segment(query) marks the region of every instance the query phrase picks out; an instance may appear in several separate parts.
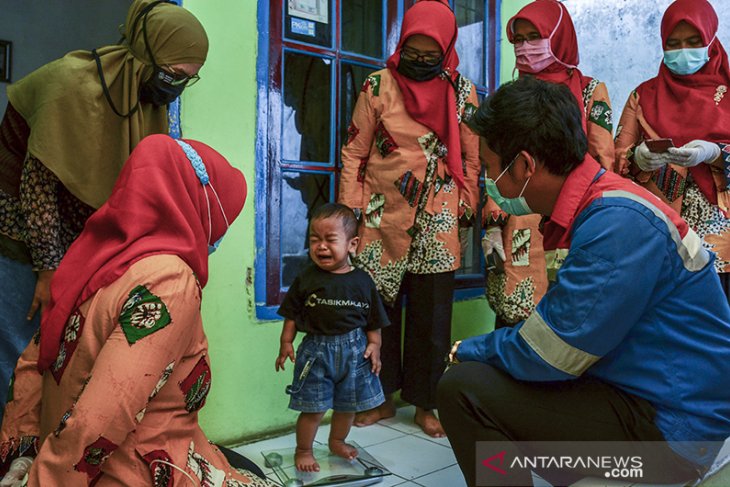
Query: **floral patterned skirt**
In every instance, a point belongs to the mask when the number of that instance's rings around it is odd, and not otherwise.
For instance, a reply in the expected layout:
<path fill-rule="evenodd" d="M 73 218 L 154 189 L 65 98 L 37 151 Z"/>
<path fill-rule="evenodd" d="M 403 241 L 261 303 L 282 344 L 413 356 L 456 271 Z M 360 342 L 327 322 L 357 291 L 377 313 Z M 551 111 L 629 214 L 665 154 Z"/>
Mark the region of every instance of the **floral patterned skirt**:
<path fill-rule="evenodd" d="M 716 205 L 710 203 L 695 183 L 689 180 L 683 200 L 681 215 L 690 226 L 701 237 L 704 248 L 716 254 L 715 268 L 718 273 L 730 273 L 730 218 Z M 720 193 L 720 197 L 727 196 Z"/>

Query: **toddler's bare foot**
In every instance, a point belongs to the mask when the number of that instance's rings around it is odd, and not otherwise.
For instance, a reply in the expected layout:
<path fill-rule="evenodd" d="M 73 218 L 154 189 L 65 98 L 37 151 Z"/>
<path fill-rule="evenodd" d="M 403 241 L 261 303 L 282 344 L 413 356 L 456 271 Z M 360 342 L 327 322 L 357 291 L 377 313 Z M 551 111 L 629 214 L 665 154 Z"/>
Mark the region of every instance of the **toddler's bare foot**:
<path fill-rule="evenodd" d="M 438 418 L 434 414 L 432 410 L 426 410 L 417 406 L 414 418 L 414 422 L 429 436 L 437 438 L 445 437 L 445 433 Z"/>
<path fill-rule="evenodd" d="M 342 440 L 336 440 L 330 439 L 328 443 L 330 451 L 334 454 L 350 461 L 354 460 L 358 455 L 358 451 L 356 448 Z"/>
<path fill-rule="evenodd" d="M 312 449 L 304 449 L 296 448 L 294 458 L 296 467 L 299 471 L 308 472 L 317 472 L 321 469 L 315 458 Z"/>
<path fill-rule="evenodd" d="M 375 408 L 365 411 L 356 414 L 353 424 L 358 427 L 368 426 L 373 424 L 382 419 L 386 419 L 395 416 L 396 412 L 396 409 L 392 399 L 388 399 L 381 405 Z"/>

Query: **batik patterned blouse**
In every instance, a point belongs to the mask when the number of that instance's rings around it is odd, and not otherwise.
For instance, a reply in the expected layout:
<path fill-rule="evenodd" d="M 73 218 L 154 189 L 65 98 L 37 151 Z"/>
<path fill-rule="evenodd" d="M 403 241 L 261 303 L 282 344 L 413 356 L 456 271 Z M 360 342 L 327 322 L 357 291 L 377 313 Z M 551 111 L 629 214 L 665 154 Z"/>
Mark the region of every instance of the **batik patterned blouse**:
<path fill-rule="evenodd" d="M 202 326 L 200 310 L 201 289 L 191 269 L 177 256 L 156 255 L 138 261 L 113 283 L 94 294 L 68 318 L 57 360 L 43 376 L 37 372 L 38 342 L 32 342 L 22 355 L 15 372 L 0 434 L 0 462 L 20 455 L 38 452 L 30 473 L 30 486 L 65 485 L 104 485 L 157 486 L 185 485 L 189 480 L 170 463 L 184 470 L 201 485 L 219 487 L 272 486 L 251 473 L 233 469 L 220 451 L 210 443 L 198 425 L 198 412 L 203 406 L 212 382 L 207 341 Z"/>
<path fill-rule="evenodd" d="M 730 177 L 730 146 L 720 143 L 721 157 L 711 165 L 717 193 L 718 205 L 712 204 L 700 190 L 687 168 L 673 165 L 669 165 L 652 172 L 641 171 L 631 160 L 633 149 L 645 139 L 660 137 L 643 116 L 639 95 L 635 90 L 629 97 L 620 120 L 616 136 L 616 165 L 619 172 L 630 175 L 636 182 L 644 186 L 677 211 L 701 238 L 704 247 L 716 254 L 715 267 L 718 273 L 730 273 L 730 192 L 727 184 Z"/>
<path fill-rule="evenodd" d="M 363 223 L 360 228 L 360 242 L 355 263 L 371 275 L 386 303 L 395 301 L 405 272 L 428 274 L 454 271 L 460 264 L 459 225 L 471 220 L 479 202 L 478 180 L 480 172 L 478 138 L 463 122 L 473 115 L 479 102 L 473 85 L 466 77 L 459 76 L 455 85 L 465 187 L 460 189 L 446 170 L 446 146 L 429 128 L 413 120 L 408 114 L 398 84 L 386 68 L 372 74 L 365 81 L 354 111 L 347 139 L 342 149 L 342 168 L 339 201 L 347 206 L 362 209 Z"/>
<path fill-rule="evenodd" d="M 94 209 L 83 203 L 69 192 L 52 172 L 35 157 L 29 154 L 22 169 L 19 195 L 18 199 L 0 190 L 0 234 L 15 241 L 24 242 L 30 254 L 34 271 L 57 269 L 61 259 L 72 242 L 77 238 L 89 216 L 93 213 Z M 20 261 L 22 256 L 8 255 Z"/>

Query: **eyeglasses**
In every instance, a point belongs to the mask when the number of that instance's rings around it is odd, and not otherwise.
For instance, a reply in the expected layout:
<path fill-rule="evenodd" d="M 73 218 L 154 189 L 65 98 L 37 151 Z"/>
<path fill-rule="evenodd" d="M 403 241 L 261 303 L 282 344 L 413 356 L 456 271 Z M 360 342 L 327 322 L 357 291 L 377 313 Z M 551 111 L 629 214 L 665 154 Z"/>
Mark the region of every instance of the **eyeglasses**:
<path fill-rule="evenodd" d="M 512 40 L 512 44 L 521 44 L 525 42 L 530 45 L 535 45 L 543 38 L 537 33 L 530 33 L 527 37 L 520 35 L 515 35 Z"/>
<path fill-rule="evenodd" d="M 425 63 L 431 65 L 437 65 L 443 59 L 442 55 L 438 53 L 432 52 L 423 53 L 419 51 L 406 46 L 401 49 L 401 56 L 407 60 L 412 61 L 416 61 Z"/>
<path fill-rule="evenodd" d="M 173 86 L 185 85 L 187 87 L 194 85 L 200 78 L 198 74 L 188 75 L 186 73 L 178 72 L 171 66 L 164 66 L 164 70 L 161 70 L 159 75 L 162 80 Z"/>

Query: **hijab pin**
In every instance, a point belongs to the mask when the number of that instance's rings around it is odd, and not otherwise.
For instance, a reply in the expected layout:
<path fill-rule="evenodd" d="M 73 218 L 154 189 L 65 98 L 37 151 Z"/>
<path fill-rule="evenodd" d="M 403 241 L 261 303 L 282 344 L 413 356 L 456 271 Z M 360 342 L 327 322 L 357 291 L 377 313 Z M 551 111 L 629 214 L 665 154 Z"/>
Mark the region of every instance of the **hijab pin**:
<path fill-rule="evenodd" d="M 716 105 L 717 106 L 723 98 L 728 89 L 726 85 L 725 85 L 720 84 L 717 88 L 714 96 L 714 100 Z"/>

